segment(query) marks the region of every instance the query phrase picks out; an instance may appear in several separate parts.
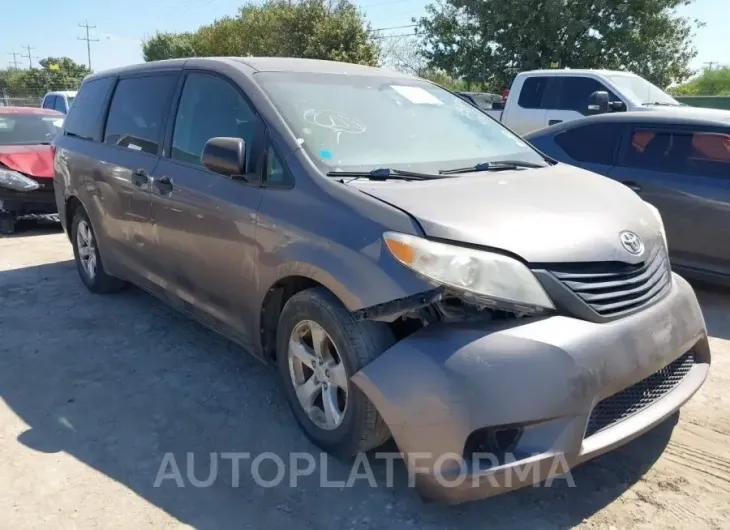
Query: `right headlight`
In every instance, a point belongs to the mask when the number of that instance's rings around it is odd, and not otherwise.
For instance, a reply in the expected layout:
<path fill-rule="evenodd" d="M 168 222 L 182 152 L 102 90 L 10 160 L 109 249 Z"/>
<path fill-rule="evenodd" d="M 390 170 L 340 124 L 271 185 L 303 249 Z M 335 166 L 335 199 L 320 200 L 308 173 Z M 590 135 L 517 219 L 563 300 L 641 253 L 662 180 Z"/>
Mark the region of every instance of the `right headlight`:
<path fill-rule="evenodd" d="M 554 305 L 532 272 L 522 263 L 517 260 L 501 254 L 436 242 L 410 235 L 392 232 L 386 232 L 383 236 L 387 247 L 393 256 L 402 264 L 435 283 L 450 287 L 470 299 L 497 302 L 506 302 L 508 306 L 516 305 L 533 309 L 554 309 Z"/>
<path fill-rule="evenodd" d="M 18 191 L 32 191 L 39 188 L 39 184 L 33 180 L 15 171 L 4 169 L 0 169 L 0 186 Z"/>

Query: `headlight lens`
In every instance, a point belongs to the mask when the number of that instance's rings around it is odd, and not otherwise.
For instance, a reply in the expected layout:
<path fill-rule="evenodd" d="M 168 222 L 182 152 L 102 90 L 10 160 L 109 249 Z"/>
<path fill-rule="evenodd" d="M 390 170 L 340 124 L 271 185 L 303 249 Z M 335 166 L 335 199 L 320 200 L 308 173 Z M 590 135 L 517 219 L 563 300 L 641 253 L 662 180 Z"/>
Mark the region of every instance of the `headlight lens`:
<path fill-rule="evenodd" d="M 668 249 L 667 238 L 663 220 L 659 211 L 656 207 L 649 203 L 645 201 L 645 203 L 652 211 L 659 224 L 662 237 L 664 243 L 665 249 Z"/>
<path fill-rule="evenodd" d="M 392 232 L 386 232 L 383 237 L 390 252 L 399 262 L 423 276 L 437 283 L 454 288 L 470 298 L 509 302 L 534 308 L 554 309 L 554 305 L 532 272 L 522 263 L 504 255 L 435 242 L 414 236 Z"/>
<path fill-rule="evenodd" d="M 0 186 L 19 191 L 32 191 L 39 188 L 39 184 L 31 179 L 30 179 L 19 173 L 10 170 L 0 169 Z"/>

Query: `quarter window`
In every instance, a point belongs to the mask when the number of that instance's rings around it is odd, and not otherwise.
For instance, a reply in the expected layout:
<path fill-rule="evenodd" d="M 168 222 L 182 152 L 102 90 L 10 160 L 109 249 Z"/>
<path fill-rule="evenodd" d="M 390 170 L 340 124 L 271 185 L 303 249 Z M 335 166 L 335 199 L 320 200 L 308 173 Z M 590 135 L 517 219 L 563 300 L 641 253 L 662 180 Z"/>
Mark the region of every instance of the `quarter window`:
<path fill-rule="evenodd" d="M 623 165 L 641 169 L 708 177 L 730 177 L 730 135 L 711 132 L 694 132 L 686 131 L 671 132 L 644 130 L 635 130 L 633 134 Z"/>
<path fill-rule="evenodd" d="M 209 139 L 216 137 L 231 137 L 243 139 L 246 144 L 248 172 L 254 165 L 252 151 L 254 134 L 256 127 L 256 115 L 237 89 L 224 79 L 216 76 L 194 73 L 188 75 L 183 89 L 176 117 L 173 136 L 171 157 L 175 160 L 203 166 L 200 159 L 204 146 Z"/>
<path fill-rule="evenodd" d="M 607 165 L 613 165 L 621 137 L 622 125 L 614 123 L 597 123 L 574 128 L 559 134 L 555 137 L 555 141 L 562 150 L 575 161 Z"/>
<path fill-rule="evenodd" d="M 157 154 L 164 120 L 167 113 L 177 77 L 173 75 L 157 75 L 155 76 L 135 77 L 120 80 L 114 93 L 109 112 L 104 139 L 104 143 L 128 148 L 137 151 L 153 154 Z"/>
<path fill-rule="evenodd" d="M 544 95 L 548 82 L 549 78 L 545 77 L 531 77 L 526 79 L 520 91 L 518 105 L 523 108 L 534 109 L 544 108 L 542 105 Z"/>
<path fill-rule="evenodd" d="M 77 137 L 92 140 L 96 137 L 100 129 L 101 113 L 106 99 L 115 81 L 115 77 L 106 77 L 88 81 L 83 83 L 77 95 L 76 104 L 70 110 L 68 116 L 64 122 L 64 131 Z"/>

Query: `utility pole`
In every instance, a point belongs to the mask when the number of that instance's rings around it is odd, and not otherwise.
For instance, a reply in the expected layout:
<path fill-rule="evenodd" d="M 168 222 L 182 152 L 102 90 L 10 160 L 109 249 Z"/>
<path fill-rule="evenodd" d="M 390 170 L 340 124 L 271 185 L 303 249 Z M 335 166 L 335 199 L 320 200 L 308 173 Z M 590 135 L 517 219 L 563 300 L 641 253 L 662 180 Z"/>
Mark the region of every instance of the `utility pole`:
<path fill-rule="evenodd" d="M 719 66 L 719 63 L 714 61 L 709 61 L 702 64 L 706 66 L 706 69 L 711 70 L 715 69 L 714 68 L 714 66 Z"/>
<path fill-rule="evenodd" d="M 18 63 L 18 59 L 17 57 L 21 54 L 19 54 L 16 52 L 12 52 L 8 54 L 13 56 L 13 61 L 14 67 L 16 70 L 19 69 Z"/>
<path fill-rule="evenodd" d="M 20 55 L 21 57 L 26 58 L 29 60 L 29 68 L 33 69 L 32 60 L 33 56 L 31 54 L 31 50 L 36 49 L 29 46 L 31 45 L 25 45 L 27 46 L 20 46 L 27 51 L 27 55 Z"/>
<path fill-rule="evenodd" d="M 89 35 L 89 30 L 97 27 L 88 25 L 88 20 L 86 20 L 84 24 L 78 24 L 78 26 L 85 29 L 86 33 L 86 37 L 77 37 L 78 40 L 83 40 L 87 42 L 87 47 L 88 67 L 91 72 L 91 61 L 90 42 L 99 42 L 99 39 L 91 39 Z"/>

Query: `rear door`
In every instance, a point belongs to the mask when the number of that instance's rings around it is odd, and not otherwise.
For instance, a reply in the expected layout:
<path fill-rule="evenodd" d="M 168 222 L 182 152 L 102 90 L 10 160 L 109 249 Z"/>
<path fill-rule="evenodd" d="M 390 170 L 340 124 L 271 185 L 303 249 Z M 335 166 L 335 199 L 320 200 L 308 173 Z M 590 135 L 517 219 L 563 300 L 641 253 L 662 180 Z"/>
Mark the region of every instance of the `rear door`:
<path fill-rule="evenodd" d="M 517 101 L 511 104 L 509 100 L 505 109 L 502 114 L 502 119 L 505 125 L 519 135 L 523 135 L 542 128 L 546 126 L 546 109 L 543 102 L 547 86 L 550 78 L 545 76 L 530 76 L 525 78 L 521 87 L 514 86 L 511 94 L 516 94 Z"/>
<path fill-rule="evenodd" d="M 247 301 L 255 290 L 254 275 L 258 251 L 255 236 L 258 209 L 262 199 L 260 172 L 263 151 L 264 125 L 241 89 L 227 77 L 208 71 L 192 70 L 187 71 L 169 128 L 169 152 L 155 169 L 152 185 L 152 213 L 154 221 L 154 239 L 159 258 L 156 271 L 163 280 L 170 295 L 182 301 L 212 326 L 221 327 L 245 344 L 254 338 L 247 334 L 252 317 Z M 214 136 L 243 138 L 246 147 L 247 183 L 212 172 L 202 165 L 201 156 L 205 143 Z"/>
<path fill-rule="evenodd" d="M 546 125 L 551 126 L 559 123 L 572 121 L 588 116 L 588 105 L 590 95 L 596 91 L 606 91 L 609 95 L 609 101 L 622 101 L 607 86 L 597 79 L 584 76 L 555 76 L 550 79 L 550 83 L 545 95 L 546 119 Z"/>
<path fill-rule="evenodd" d="M 634 126 L 623 143 L 617 166 L 611 172 L 612 177 L 631 187 L 645 200 L 655 205 L 663 216 L 672 260 L 676 265 L 726 274 L 730 273 L 730 179 L 730 133 L 719 129 L 696 127 L 681 127 L 657 128 Z"/>
<path fill-rule="evenodd" d="M 151 228 L 150 176 L 159 160 L 166 121 L 180 71 L 172 71 L 129 76 L 120 78 L 113 92 L 98 157 L 102 162 L 99 167 L 100 186 L 103 190 L 105 232 L 118 262 L 127 267 L 128 273 L 142 280 L 154 281 L 159 280 L 151 273 L 157 258 Z"/>

